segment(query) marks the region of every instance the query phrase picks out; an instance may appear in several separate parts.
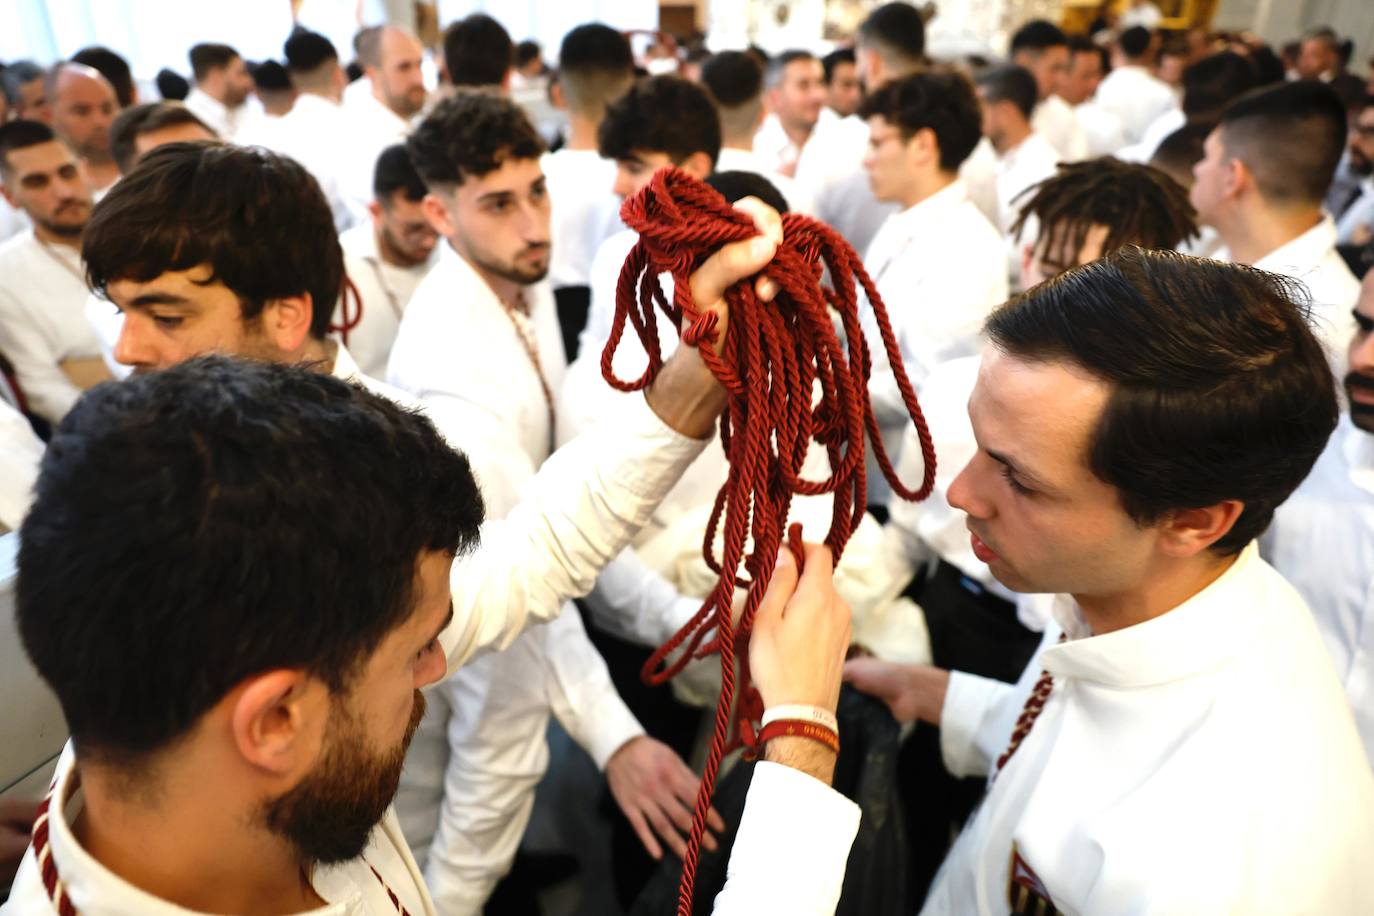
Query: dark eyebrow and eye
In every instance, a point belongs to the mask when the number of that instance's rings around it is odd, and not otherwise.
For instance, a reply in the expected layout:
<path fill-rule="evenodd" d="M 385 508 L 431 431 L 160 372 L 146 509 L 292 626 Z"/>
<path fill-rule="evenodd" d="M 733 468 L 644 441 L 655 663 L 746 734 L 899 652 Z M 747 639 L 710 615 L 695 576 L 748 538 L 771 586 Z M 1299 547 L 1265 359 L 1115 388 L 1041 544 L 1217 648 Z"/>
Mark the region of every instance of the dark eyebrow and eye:
<path fill-rule="evenodd" d="M 986 450 L 988 456 L 1006 468 L 1028 484 L 1037 489 L 1046 490 L 1051 489 L 1040 479 L 1017 464 L 1010 458 L 996 451 Z"/>
<path fill-rule="evenodd" d="M 1365 315 L 1357 310 L 1351 310 L 1360 331 L 1364 333 L 1368 333 L 1374 330 L 1374 318 Z"/>

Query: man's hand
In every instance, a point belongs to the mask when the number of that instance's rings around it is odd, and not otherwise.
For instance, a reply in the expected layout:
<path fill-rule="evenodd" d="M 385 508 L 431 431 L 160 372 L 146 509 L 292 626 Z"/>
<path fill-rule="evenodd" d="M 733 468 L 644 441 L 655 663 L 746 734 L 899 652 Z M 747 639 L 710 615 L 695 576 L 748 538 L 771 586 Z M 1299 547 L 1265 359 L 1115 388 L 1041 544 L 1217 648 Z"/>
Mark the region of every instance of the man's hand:
<path fill-rule="evenodd" d="M 851 640 L 850 610 L 834 589 L 832 556 L 827 547 L 807 544 L 804 570 L 800 576 L 790 553 L 784 548 L 768 589 L 756 613 L 749 649 L 751 675 L 766 708 L 784 704 L 799 704 L 819 707 L 833 712 L 837 708 L 844 659 Z M 777 738 L 765 745 L 765 759 L 791 766 L 829 784 L 833 774 L 835 754 L 823 745 L 805 738 Z"/>
<path fill-rule="evenodd" d="M 713 312 L 717 316 L 715 350 L 719 354 L 724 344 L 729 316 L 724 293 L 736 283 L 759 273 L 772 259 L 782 239 L 781 216 L 757 198 L 743 198 L 734 207 L 752 219 L 761 235 L 723 246 L 699 266 L 689 280 L 694 303 L 701 313 Z M 650 406 L 667 425 L 685 435 L 700 439 L 709 436 L 725 403 L 725 393 L 701 358 L 695 347 L 680 346 L 667 361 L 646 394 Z M 777 285 L 763 276 L 755 279 L 755 290 L 761 299 L 769 302 L 778 292 Z"/>
<path fill-rule="evenodd" d="M 32 826 L 39 806 L 39 802 L 17 799 L 0 799 L 0 887 L 7 886 L 15 875 L 29 845 Z"/>
<path fill-rule="evenodd" d="M 686 854 L 686 839 L 691 833 L 694 808 L 700 781 L 670 747 L 648 736 L 640 735 L 621 746 L 607 763 L 606 777 L 613 796 L 648 852 L 656 860 L 662 859 L 662 851 L 655 834 L 681 859 Z M 703 846 L 711 852 L 718 848 L 711 831 L 724 831 L 725 825 L 718 812 L 711 808 L 708 817 L 708 829 L 703 836 Z"/>
<path fill-rule="evenodd" d="M 904 723 L 920 720 L 938 726 L 951 674 L 946 670 L 931 666 L 891 663 L 868 657 L 852 659 L 844 665 L 844 680 L 859 690 L 883 701 L 889 708 L 897 721 Z"/>

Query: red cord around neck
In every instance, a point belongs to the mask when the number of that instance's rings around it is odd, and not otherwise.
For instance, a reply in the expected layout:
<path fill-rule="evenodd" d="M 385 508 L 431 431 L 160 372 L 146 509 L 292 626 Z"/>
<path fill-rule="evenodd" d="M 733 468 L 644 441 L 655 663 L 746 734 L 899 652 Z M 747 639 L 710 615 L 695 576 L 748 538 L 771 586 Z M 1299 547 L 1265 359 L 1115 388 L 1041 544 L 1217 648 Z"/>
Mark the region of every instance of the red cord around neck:
<path fill-rule="evenodd" d="M 730 471 L 714 502 L 703 544 L 703 556 L 719 580 L 696 615 L 651 657 L 642 674 L 647 684 L 663 684 L 696 658 L 720 652 L 722 689 L 680 884 L 678 914 L 690 915 L 695 873 L 715 779 L 724 756 L 762 711 L 757 693 L 749 688 L 747 639 L 781 547 L 793 495 L 833 494 L 832 523 L 824 541 L 836 563 L 866 509 L 865 430 L 880 468 L 896 494 L 913 502 L 926 498 L 933 488 L 936 464 L 930 435 L 905 370 L 884 304 L 855 251 L 836 231 L 813 219 L 790 213 L 783 217 L 783 241 L 763 273 L 781 289 L 773 303 L 760 302 L 751 279 L 736 284 L 725 294 L 730 314 L 721 356 L 714 354 L 717 316 L 698 312 L 690 294 L 690 274 L 720 246 L 759 234 L 748 216 L 734 209 L 717 191 L 671 167 L 657 172 L 645 188 L 624 203 L 621 216 L 640 236 L 619 277 L 614 323 L 602 356 L 602 374 L 613 387 L 630 392 L 648 386 L 664 363 L 657 336 L 657 311 L 662 311 L 679 331 L 683 345 L 694 345 L 727 392 L 728 403 L 719 428 Z M 924 481 L 915 492 L 901 483 L 886 452 L 867 392 L 872 361 L 859 324 L 857 288 L 865 291 L 907 410 L 917 430 L 924 459 Z M 647 369 L 637 380 L 617 379 L 612 360 L 629 322 L 650 358 Z M 832 473 L 825 481 L 803 480 L 801 470 L 811 441 L 825 446 Z M 732 624 L 732 602 L 736 586 L 748 589 L 738 631 Z M 659 289 L 658 274 L 667 272 L 673 277 L 674 301 L 668 304 Z M 712 547 L 723 518 L 723 555 L 717 561 Z M 740 708 L 734 711 L 736 659 L 740 661 Z M 788 547 L 800 555 L 800 528 L 794 524 Z M 848 347 L 839 340 L 830 310 L 838 314 Z M 827 269 L 834 288 L 820 283 Z"/>

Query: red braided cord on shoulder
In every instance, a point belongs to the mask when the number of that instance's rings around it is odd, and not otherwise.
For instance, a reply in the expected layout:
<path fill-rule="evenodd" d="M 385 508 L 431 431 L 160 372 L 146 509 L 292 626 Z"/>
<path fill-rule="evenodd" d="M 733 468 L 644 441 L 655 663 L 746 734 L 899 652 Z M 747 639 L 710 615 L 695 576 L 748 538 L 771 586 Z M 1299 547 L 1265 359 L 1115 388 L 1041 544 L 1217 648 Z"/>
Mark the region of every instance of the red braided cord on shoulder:
<path fill-rule="evenodd" d="M 885 306 L 852 246 L 825 224 L 793 213 L 783 217 L 783 242 L 764 272 L 781 290 L 771 304 L 759 301 L 752 282 L 740 282 L 728 291 L 729 320 L 722 355 L 715 355 L 716 315 L 698 313 L 690 293 L 690 273 L 722 245 L 757 235 L 753 222 L 706 185 L 671 167 L 657 172 L 647 187 L 623 203 L 622 219 L 641 236 L 620 273 L 614 322 L 601 361 L 604 378 L 615 388 L 629 392 L 649 386 L 664 362 L 657 338 L 657 312 L 662 312 L 679 331 L 683 345 L 697 346 L 704 361 L 728 393 L 720 431 L 730 470 L 713 506 L 703 544 L 704 559 L 720 579 L 695 616 L 651 657 L 642 674 L 648 684 L 663 684 L 694 659 L 719 651 L 723 686 L 679 890 L 679 914 L 689 915 L 702 834 L 719 765 L 730 747 L 753 738 L 752 724 L 762 713 L 757 692 L 749 688 L 747 640 L 758 607 L 772 577 L 793 495 L 833 494 L 834 508 L 825 541 L 836 563 L 866 508 L 865 432 L 872 444 L 878 465 L 895 493 L 907 500 L 923 500 L 933 488 L 936 462 L 930 435 L 905 370 Z M 865 291 L 905 404 L 918 433 L 925 464 L 922 485 L 913 491 L 899 480 L 884 447 L 867 393 L 872 360 L 859 324 L 857 288 Z M 629 323 L 650 357 L 646 371 L 634 381 L 616 378 L 612 360 Z M 832 473 L 826 481 L 803 480 L 800 472 L 812 439 L 826 448 Z M 736 586 L 748 589 L 738 631 L 732 623 L 732 600 Z M 674 280 L 673 302 L 665 301 L 656 278 L 666 271 Z M 788 545 L 800 562 L 800 527 L 793 525 Z M 724 522 L 722 557 L 714 557 L 715 535 Z M 737 660 L 740 668 L 740 703 L 733 722 Z M 831 316 L 837 312 L 848 347 L 842 344 Z M 834 288 L 820 284 L 827 269 Z"/>
<path fill-rule="evenodd" d="M 328 330 L 339 334 L 342 342 L 347 347 L 350 332 L 360 324 L 362 319 L 364 306 L 360 292 L 351 277 L 345 274 L 343 280 L 343 288 L 341 293 L 340 310 L 341 323 L 335 323 L 331 321 Z M 350 299 L 352 304 L 350 308 Z"/>

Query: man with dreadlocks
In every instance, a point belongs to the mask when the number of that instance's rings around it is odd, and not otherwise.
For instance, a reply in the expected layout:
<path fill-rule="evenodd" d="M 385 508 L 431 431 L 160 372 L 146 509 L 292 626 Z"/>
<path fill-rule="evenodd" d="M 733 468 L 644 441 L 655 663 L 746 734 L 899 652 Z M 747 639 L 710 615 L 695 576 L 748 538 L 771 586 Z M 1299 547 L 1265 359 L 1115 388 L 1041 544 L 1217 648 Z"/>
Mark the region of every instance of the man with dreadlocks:
<path fill-rule="evenodd" d="M 892 499 L 885 541 L 899 577 L 915 580 L 907 591 L 923 608 L 932 649 L 933 666 L 904 666 L 866 659 L 850 671 L 856 686 L 890 701 L 905 683 L 934 691 L 952 679 L 951 692 L 963 683 L 1015 682 L 1038 644 L 1045 620 L 1032 616 L 1029 604 L 1019 616 L 1016 597 L 973 552 L 965 527 L 966 515 L 947 504 L 947 490 L 958 472 L 977 451 L 967 407 L 980 364 L 977 356 L 948 360 L 935 368 L 922 387 L 921 400 L 940 460 L 934 493 L 923 503 Z M 1130 245 L 1168 250 L 1197 232 L 1186 192 L 1161 171 L 1107 157 L 1059 166 L 1058 173 L 1030 189 L 1015 232 L 1033 222 L 1041 231 L 1022 251 L 1027 286 Z M 903 791 L 912 793 L 906 806 L 914 888 L 923 894 L 949 848 L 950 840 L 984 792 L 986 779 L 968 776 L 952 747 L 955 738 L 974 730 L 965 724 L 943 729 L 937 705 L 929 721 L 918 721 L 899 758 Z M 903 480 L 921 472 L 920 450 L 910 429 L 901 451 Z M 952 713 L 971 706 L 945 706 L 945 727 Z"/>

